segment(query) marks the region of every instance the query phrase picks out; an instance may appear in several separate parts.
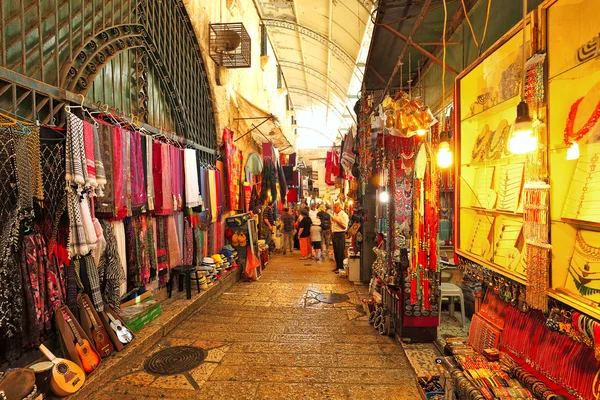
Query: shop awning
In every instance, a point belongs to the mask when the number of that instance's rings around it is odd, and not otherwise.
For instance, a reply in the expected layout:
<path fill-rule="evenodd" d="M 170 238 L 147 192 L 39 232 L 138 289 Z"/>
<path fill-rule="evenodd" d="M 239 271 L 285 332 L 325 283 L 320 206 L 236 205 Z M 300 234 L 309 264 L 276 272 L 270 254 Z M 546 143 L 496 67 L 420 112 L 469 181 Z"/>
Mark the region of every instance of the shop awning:
<path fill-rule="evenodd" d="M 244 129 L 238 129 L 239 135 L 234 140 L 238 140 L 247 135 L 251 135 L 252 139 L 259 144 L 271 142 L 282 154 L 290 154 L 295 152 L 295 148 L 294 143 L 287 138 L 282 129 L 277 117 L 252 103 L 241 95 L 236 92 L 235 97 L 231 99 L 232 106 L 238 110 L 239 117 L 235 119 L 239 122 L 239 127 Z"/>

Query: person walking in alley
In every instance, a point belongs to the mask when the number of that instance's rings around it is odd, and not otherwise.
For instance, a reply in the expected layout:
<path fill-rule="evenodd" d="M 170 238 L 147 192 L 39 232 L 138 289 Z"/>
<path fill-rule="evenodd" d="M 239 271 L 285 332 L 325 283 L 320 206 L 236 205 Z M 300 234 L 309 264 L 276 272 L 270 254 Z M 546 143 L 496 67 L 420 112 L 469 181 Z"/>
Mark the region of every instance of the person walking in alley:
<path fill-rule="evenodd" d="M 321 239 L 322 255 L 323 259 L 327 259 L 328 257 L 330 247 L 331 235 L 331 215 L 327 212 L 327 208 L 325 204 L 323 204 L 319 207 L 319 211 L 317 215 L 321 222 L 321 228 L 322 230 L 321 235 Z"/>
<path fill-rule="evenodd" d="M 294 247 L 293 239 L 294 235 L 294 227 L 295 219 L 292 213 L 291 209 L 284 208 L 282 216 L 280 218 L 283 224 L 283 255 L 286 255 L 288 248 L 291 254 Z"/>
<path fill-rule="evenodd" d="M 300 211 L 302 218 L 298 224 L 298 236 L 300 244 L 300 249 L 302 258 L 299 260 L 305 260 L 310 258 L 311 251 L 310 240 L 310 231 L 312 224 L 311 220 L 306 209 L 301 209 Z"/>
<path fill-rule="evenodd" d="M 342 209 L 341 203 L 337 202 L 334 205 L 334 212 L 332 217 L 331 215 L 332 229 L 332 241 L 336 266 L 336 268 L 332 271 L 339 272 L 343 267 L 343 262 L 345 255 L 345 233 L 348 227 L 349 217 Z"/>
<path fill-rule="evenodd" d="M 320 262 L 322 260 L 321 253 L 321 246 L 322 248 L 321 241 L 321 221 L 317 215 L 313 222 L 310 231 L 311 232 L 312 252 L 313 259 Z"/>

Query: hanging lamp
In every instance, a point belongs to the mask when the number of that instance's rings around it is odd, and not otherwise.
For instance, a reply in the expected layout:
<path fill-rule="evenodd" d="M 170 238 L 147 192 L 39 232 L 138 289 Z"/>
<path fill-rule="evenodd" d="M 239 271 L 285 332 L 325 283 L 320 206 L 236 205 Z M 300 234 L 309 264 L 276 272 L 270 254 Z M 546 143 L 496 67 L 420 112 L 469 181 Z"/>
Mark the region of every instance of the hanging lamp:
<path fill-rule="evenodd" d="M 451 166 L 453 161 L 453 157 L 449 142 L 449 135 L 446 129 L 445 122 L 445 111 L 443 106 L 445 98 L 445 79 L 446 57 L 446 36 L 447 14 L 447 9 L 446 0 L 443 0 L 444 12 L 444 22 L 442 38 L 443 45 L 442 86 L 442 121 L 441 126 L 444 131 L 440 133 L 440 143 L 438 148 L 437 163 L 440 168 L 447 168 Z"/>
<path fill-rule="evenodd" d="M 524 89 L 525 85 L 526 41 L 526 28 L 527 6 L 527 0 L 523 0 L 523 24 L 522 33 L 523 37 L 522 48 L 522 73 L 521 96 L 521 100 L 517 107 L 517 115 L 513 131 L 509 143 L 509 149 L 512 154 L 525 154 L 536 150 L 538 140 L 533 131 L 532 120 L 529 114 L 529 108 L 524 99 L 525 93 Z"/>

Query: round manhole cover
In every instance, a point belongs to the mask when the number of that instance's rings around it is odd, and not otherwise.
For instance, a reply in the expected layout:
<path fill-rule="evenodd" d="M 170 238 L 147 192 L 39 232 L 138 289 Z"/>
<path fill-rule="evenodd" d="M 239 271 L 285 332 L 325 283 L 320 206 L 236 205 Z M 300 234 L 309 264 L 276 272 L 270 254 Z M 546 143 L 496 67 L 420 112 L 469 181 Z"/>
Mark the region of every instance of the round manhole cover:
<path fill-rule="evenodd" d="M 147 359 L 144 364 L 144 369 L 150 373 L 160 375 L 173 375 L 182 373 L 190 370 L 198 366 L 205 360 L 206 356 L 205 350 L 199 347 L 187 346 L 177 346 L 162 350 L 154 354 Z"/>
<path fill-rule="evenodd" d="M 324 293 L 317 295 L 316 298 L 319 302 L 331 304 L 345 302 L 349 300 L 349 296 L 345 294 L 333 293 Z"/>

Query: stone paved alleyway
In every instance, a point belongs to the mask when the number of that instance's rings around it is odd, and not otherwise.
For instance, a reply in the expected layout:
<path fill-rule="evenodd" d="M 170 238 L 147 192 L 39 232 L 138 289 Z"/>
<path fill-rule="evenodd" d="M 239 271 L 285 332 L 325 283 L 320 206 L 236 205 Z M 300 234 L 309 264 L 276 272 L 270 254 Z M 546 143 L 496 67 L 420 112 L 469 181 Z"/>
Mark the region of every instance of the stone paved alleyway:
<path fill-rule="evenodd" d="M 138 354 L 128 369 L 111 378 L 110 383 L 98 389 L 93 395 L 93 399 L 355 399 L 419 399 L 415 386 L 415 375 L 402 350 L 391 338 L 381 336 L 366 322 L 366 316 L 357 311 L 360 295 L 348 281 L 331 272 L 333 262 L 300 261 L 297 253 L 291 256 L 275 255 L 259 281 L 250 283 L 238 283 L 220 297 L 199 309 L 145 354 Z M 144 372 L 143 362 L 151 354 L 168 346 L 191 345 L 200 346 L 208 350 L 208 359 L 197 368 L 185 374 L 163 377 L 154 376 Z M 349 294 L 349 302 L 332 305 L 320 303 L 314 299 L 316 294 L 330 291 Z"/>

